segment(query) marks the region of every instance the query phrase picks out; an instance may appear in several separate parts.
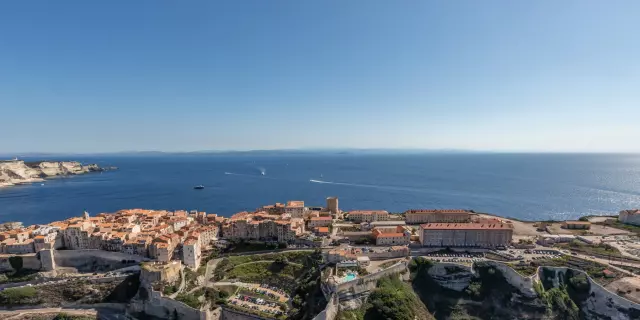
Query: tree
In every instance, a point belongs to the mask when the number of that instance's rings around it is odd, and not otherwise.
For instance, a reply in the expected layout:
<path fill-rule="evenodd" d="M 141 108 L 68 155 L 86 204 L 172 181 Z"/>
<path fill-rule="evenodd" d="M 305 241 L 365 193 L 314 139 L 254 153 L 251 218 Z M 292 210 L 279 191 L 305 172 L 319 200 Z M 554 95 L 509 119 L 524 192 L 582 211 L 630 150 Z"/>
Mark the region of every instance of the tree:
<path fill-rule="evenodd" d="M 18 256 L 11 256 L 13 257 L 9 257 L 9 260 L 10 264 L 12 267 L 16 272 L 16 273 L 21 271 L 23 267 L 23 261 L 22 257 Z"/>

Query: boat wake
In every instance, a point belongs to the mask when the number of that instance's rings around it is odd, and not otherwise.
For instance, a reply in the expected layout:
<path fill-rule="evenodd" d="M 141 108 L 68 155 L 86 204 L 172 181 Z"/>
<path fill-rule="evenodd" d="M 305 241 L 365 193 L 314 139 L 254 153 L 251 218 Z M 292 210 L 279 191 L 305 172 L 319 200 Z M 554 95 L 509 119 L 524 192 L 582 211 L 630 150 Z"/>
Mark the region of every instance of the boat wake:
<path fill-rule="evenodd" d="M 347 186 L 364 188 L 368 188 L 386 190 L 402 191 L 413 192 L 432 192 L 427 190 L 409 187 L 395 186 L 379 185 L 357 184 L 353 183 L 335 182 L 311 179 L 308 181 L 312 183 L 325 184 Z"/>
<path fill-rule="evenodd" d="M 386 186 L 377 185 L 357 184 L 349 183 L 337 182 L 318 180 L 310 179 L 309 181 L 313 183 L 327 184 L 338 185 L 348 186 L 361 187 L 371 188 L 388 189 L 396 189 L 396 187 Z"/>

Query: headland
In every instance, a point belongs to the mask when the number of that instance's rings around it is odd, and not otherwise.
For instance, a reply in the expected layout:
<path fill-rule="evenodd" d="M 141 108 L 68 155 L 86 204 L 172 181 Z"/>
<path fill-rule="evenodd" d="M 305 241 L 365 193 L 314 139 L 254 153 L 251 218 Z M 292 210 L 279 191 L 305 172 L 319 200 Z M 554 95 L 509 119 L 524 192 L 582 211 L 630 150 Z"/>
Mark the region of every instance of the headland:
<path fill-rule="evenodd" d="M 5 187 L 20 184 L 24 184 L 37 182 L 41 182 L 48 178 L 60 176 L 78 175 L 93 172 L 99 172 L 116 168 L 102 168 L 95 164 L 90 164 L 84 165 L 76 161 L 42 161 L 26 162 L 22 160 L 13 159 L 15 160 L 4 160 L 0 161 L 0 187 Z"/>

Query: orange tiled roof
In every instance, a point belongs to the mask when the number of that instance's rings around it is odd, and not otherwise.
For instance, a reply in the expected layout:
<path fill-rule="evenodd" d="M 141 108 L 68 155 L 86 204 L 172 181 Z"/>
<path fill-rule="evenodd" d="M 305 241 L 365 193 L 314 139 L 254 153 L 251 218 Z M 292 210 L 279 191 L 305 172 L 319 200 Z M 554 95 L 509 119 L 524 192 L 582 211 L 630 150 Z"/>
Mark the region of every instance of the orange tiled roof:
<path fill-rule="evenodd" d="M 413 214 L 432 213 L 456 214 L 469 213 L 471 212 L 467 210 L 457 209 L 411 209 L 413 210 L 408 210 L 404 213 L 409 214 Z"/>
<path fill-rule="evenodd" d="M 512 229 L 512 226 L 509 224 L 495 223 L 496 224 L 473 223 L 431 223 L 419 225 L 422 229 L 433 230 L 495 230 L 504 229 L 502 230 Z"/>

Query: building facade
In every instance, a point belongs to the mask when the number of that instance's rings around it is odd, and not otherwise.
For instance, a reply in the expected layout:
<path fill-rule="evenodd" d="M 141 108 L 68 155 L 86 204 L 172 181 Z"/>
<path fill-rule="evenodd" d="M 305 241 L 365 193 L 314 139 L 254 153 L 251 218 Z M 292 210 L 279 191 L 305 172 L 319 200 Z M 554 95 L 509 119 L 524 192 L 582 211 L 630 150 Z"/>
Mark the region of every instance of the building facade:
<path fill-rule="evenodd" d="M 473 223 L 431 223 L 420 225 L 419 236 L 420 243 L 424 246 L 437 247 L 485 247 L 489 248 L 508 245 L 512 242 L 513 230 L 511 224 L 497 223 L 493 224 Z"/>
<path fill-rule="evenodd" d="M 348 219 L 355 222 L 366 222 L 381 221 L 385 221 L 389 219 L 389 215 L 387 211 L 381 210 L 357 210 L 348 212 Z"/>
<path fill-rule="evenodd" d="M 289 214 L 292 218 L 303 218 L 305 213 L 307 209 L 304 204 L 304 201 L 288 201 L 286 205 L 284 210 L 285 214 Z"/>
<path fill-rule="evenodd" d="M 331 225 L 332 223 L 332 217 L 312 217 L 309 221 L 309 226 L 310 228 L 321 227 L 327 227 Z"/>
<path fill-rule="evenodd" d="M 470 212 L 466 210 L 461 210 L 447 209 L 443 210 L 431 209 L 421 209 L 417 210 L 409 210 L 405 212 L 405 219 L 407 224 L 437 223 L 461 223 L 470 221 Z"/>
<path fill-rule="evenodd" d="M 634 209 L 630 210 L 623 210 L 619 212 L 618 220 L 623 223 L 633 225 L 640 226 L 640 209 Z"/>
<path fill-rule="evenodd" d="M 591 223 L 586 221 L 565 221 L 562 223 L 562 227 L 566 229 L 590 229 L 591 225 Z"/>

